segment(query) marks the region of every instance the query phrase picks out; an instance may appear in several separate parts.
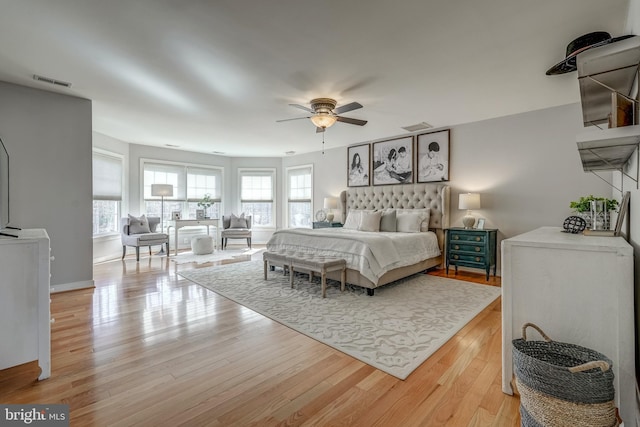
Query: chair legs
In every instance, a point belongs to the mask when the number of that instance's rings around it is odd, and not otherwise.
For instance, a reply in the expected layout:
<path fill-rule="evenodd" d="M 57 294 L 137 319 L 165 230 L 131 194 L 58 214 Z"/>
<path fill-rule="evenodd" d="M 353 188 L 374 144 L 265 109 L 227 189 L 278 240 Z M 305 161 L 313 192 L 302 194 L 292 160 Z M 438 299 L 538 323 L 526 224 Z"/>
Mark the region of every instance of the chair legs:
<path fill-rule="evenodd" d="M 135 247 L 136 251 L 136 260 L 139 261 L 140 259 L 140 248 L 141 247 L 137 246 Z M 169 257 L 169 242 L 160 245 L 165 245 L 166 251 L 166 256 Z M 127 246 L 123 244 L 123 250 L 122 259 L 124 259 L 126 255 L 126 250 Z M 152 254 L 152 247 L 148 245 L 149 251 L 149 256 L 153 255 Z"/>

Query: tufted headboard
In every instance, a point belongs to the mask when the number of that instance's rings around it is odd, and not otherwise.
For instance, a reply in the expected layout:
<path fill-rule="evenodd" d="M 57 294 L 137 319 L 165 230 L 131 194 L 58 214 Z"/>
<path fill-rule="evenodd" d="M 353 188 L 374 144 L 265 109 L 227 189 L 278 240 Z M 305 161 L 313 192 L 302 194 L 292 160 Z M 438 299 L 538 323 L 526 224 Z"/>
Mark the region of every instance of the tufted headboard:
<path fill-rule="evenodd" d="M 440 183 L 418 183 L 414 184 L 391 185 L 363 187 L 353 187 L 341 193 L 340 198 L 343 213 L 342 222 L 344 223 L 349 209 L 373 209 L 396 208 L 408 209 L 417 208 L 430 208 L 430 215 L 429 228 L 435 230 L 442 247 L 444 236 L 443 228 L 449 228 L 449 210 L 450 186 Z"/>

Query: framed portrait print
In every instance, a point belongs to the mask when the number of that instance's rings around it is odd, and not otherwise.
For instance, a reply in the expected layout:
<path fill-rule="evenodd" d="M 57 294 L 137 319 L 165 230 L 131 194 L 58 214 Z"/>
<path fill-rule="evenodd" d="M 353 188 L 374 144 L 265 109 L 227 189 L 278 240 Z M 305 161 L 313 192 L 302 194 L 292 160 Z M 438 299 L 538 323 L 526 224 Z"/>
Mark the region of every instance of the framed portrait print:
<path fill-rule="evenodd" d="M 180 220 L 181 218 L 181 212 L 179 211 L 172 211 L 171 218 L 173 220 Z"/>
<path fill-rule="evenodd" d="M 373 162 L 372 167 L 373 185 L 400 184 L 409 183 L 413 183 L 413 137 L 410 136 L 386 141 L 377 142 L 372 144 L 373 150 Z"/>
<path fill-rule="evenodd" d="M 196 212 L 196 219 L 201 220 L 205 219 L 205 216 L 204 209 L 197 209 Z"/>
<path fill-rule="evenodd" d="M 444 181 L 449 181 L 449 141 L 450 129 L 418 135 L 417 138 L 417 183 L 427 182 Z"/>
<path fill-rule="evenodd" d="M 483 218 L 478 218 L 476 229 L 480 230 L 484 230 L 485 224 L 485 219 Z"/>
<path fill-rule="evenodd" d="M 370 184 L 370 144 L 364 144 L 348 147 L 348 187 L 369 186 Z"/>

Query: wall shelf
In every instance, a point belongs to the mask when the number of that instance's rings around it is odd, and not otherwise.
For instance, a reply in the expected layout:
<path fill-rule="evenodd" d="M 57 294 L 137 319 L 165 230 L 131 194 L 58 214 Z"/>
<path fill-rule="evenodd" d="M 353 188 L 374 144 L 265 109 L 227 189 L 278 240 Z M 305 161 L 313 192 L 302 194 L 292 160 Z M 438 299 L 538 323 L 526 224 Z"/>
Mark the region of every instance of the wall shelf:
<path fill-rule="evenodd" d="M 607 123 L 611 109 L 611 93 L 615 92 L 627 97 L 632 98 L 640 61 L 640 37 L 634 36 L 623 40 L 596 48 L 590 49 L 577 56 L 577 66 L 584 125 Z"/>

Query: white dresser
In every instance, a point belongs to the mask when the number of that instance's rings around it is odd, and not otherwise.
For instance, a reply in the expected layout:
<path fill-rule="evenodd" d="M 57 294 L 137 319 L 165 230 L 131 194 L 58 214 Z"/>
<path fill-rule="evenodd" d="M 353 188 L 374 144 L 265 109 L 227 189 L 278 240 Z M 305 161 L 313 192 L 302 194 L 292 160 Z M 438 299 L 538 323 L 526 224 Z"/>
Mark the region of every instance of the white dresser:
<path fill-rule="evenodd" d="M 50 348 L 50 241 L 45 229 L 26 229 L 24 230 L 2 230 L 8 233 L 17 234 L 18 238 L 0 236 L 0 369 L 5 369 L 10 367 L 37 360 L 41 369 L 40 380 L 47 378 L 51 375 Z"/>
<path fill-rule="evenodd" d="M 503 334 L 502 351 L 502 388 L 505 393 L 512 394 L 510 382 L 513 374 L 512 355 L 512 339 L 521 338 L 521 326 L 527 322 L 535 323 L 554 340 L 580 345 L 602 353 L 612 360 L 615 378 L 616 402 L 626 426 L 636 426 L 634 316 L 634 294 L 633 249 L 622 237 L 600 237 L 563 233 L 561 227 L 544 227 L 502 241 L 502 330 Z M 541 339 L 534 330 L 528 329 L 527 339 Z"/>

